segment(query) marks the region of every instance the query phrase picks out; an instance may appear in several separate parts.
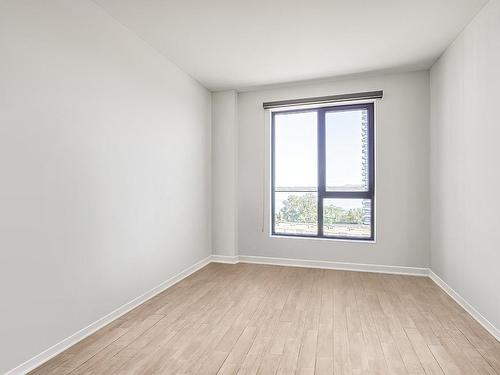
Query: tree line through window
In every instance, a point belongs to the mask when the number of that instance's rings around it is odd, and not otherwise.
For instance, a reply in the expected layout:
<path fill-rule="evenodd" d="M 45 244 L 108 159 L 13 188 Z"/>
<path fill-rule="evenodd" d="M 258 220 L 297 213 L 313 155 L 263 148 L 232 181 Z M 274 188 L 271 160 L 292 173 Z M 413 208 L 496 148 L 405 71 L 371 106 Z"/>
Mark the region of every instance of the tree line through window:
<path fill-rule="evenodd" d="M 374 239 L 374 155 L 373 102 L 363 104 L 345 105 L 303 110 L 287 110 L 272 113 L 272 231 L 274 235 L 319 237 L 349 239 L 370 240 Z"/>

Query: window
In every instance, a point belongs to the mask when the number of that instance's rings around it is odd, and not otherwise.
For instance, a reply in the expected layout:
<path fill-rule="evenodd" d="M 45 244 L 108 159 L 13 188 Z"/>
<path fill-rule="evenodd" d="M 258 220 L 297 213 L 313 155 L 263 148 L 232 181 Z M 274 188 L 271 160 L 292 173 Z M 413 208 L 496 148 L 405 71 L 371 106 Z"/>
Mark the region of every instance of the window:
<path fill-rule="evenodd" d="M 272 235 L 329 238 L 359 240 L 374 240 L 374 103 L 360 104 L 335 106 L 311 109 L 289 110 L 272 112 Z"/>

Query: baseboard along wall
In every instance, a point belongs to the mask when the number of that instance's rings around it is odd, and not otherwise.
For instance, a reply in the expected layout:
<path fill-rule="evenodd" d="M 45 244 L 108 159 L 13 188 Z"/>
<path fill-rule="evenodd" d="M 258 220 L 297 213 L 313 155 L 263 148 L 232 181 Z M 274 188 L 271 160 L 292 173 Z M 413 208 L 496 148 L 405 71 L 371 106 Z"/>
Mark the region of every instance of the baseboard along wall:
<path fill-rule="evenodd" d="M 429 276 L 433 281 L 470 315 L 480 324 L 493 336 L 500 342 L 500 329 L 496 327 L 490 322 L 480 313 L 464 298 L 443 280 L 429 268 Z"/>
<path fill-rule="evenodd" d="M 396 274 L 416 276 L 428 276 L 428 268 L 423 268 L 399 266 L 352 263 L 325 261 L 300 259 L 280 258 L 264 257 L 240 255 L 237 261 L 244 263 L 264 264 L 286 266 L 314 268 L 351 271 Z"/>
<path fill-rule="evenodd" d="M 200 269 L 204 267 L 212 261 L 211 256 L 209 256 L 191 266 L 153 288 L 113 311 L 63 340 L 9 371 L 4 375 L 20 375 L 25 374 L 41 365 L 70 347 L 76 344 L 118 318 L 162 292 Z"/>

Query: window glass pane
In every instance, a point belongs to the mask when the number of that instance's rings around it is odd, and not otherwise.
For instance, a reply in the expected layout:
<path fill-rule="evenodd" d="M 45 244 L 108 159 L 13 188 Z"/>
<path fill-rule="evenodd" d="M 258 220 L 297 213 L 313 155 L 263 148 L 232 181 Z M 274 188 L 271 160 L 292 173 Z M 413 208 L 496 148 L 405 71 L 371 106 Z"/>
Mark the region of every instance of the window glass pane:
<path fill-rule="evenodd" d="M 311 192 L 295 193 L 293 192 L 277 192 L 275 195 L 275 232 L 283 234 L 302 234 L 317 235 L 317 192 Z"/>
<path fill-rule="evenodd" d="M 326 112 L 325 123 L 326 153 L 326 191 L 368 191 L 368 111 L 363 109 Z"/>
<path fill-rule="evenodd" d="M 317 191 L 317 112 L 304 112 L 302 113 L 280 114 L 275 114 L 275 191 L 283 190 L 288 191 L 292 190 L 299 191 Z"/>
<path fill-rule="evenodd" d="M 323 218 L 323 227 L 324 235 L 328 236 L 352 238 L 371 238 L 371 199 L 324 199 L 323 208 L 324 217 Z"/>

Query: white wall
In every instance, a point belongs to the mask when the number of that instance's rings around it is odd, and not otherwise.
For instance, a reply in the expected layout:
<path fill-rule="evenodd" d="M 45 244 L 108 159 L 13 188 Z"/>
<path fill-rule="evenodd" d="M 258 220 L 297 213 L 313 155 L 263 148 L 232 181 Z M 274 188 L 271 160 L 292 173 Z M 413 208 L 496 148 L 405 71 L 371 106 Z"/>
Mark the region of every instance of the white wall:
<path fill-rule="evenodd" d="M 232 256 L 237 255 L 237 155 L 237 93 L 234 91 L 214 92 L 212 98 L 212 211 L 212 250 L 215 255 Z"/>
<path fill-rule="evenodd" d="M 72 334 L 210 254 L 208 229 L 210 121 L 210 93 L 115 21 L 90 1 L 37 0 L 12 0 L 0 2 L 0 325 L 0 374 L 12 368 Z"/>
<path fill-rule="evenodd" d="M 491 0 L 468 26 L 433 67 L 431 73 L 431 269 L 471 304 L 498 329 L 500 328 L 500 201 L 496 195 L 500 190 L 499 142 L 500 138 L 500 119 L 498 112 L 500 105 L 500 0 Z"/>
<path fill-rule="evenodd" d="M 429 263 L 429 100 L 429 73 L 425 71 L 411 73 L 283 87 L 266 90 L 240 93 L 238 100 L 239 145 L 238 174 L 238 217 L 239 255 L 245 255 L 334 261 L 421 267 L 427 267 Z M 268 101 L 366 91 L 384 89 L 384 99 L 376 104 L 376 219 L 377 223 L 376 244 L 325 240 L 279 238 L 269 237 L 269 122 L 262 107 L 263 102 Z"/>

